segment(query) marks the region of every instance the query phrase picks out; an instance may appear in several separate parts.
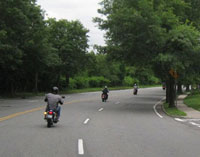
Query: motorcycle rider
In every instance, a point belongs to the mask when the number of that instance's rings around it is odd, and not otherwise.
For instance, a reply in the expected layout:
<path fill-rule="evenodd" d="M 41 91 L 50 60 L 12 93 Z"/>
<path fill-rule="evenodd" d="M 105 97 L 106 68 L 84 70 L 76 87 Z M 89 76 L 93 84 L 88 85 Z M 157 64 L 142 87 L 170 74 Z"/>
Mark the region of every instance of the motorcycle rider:
<path fill-rule="evenodd" d="M 61 107 L 58 105 L 61 104 L 61 106 L 64 102 L 63 98 L 59 95 L 58 96 L 58 91 L 59 91 L 58 87 L 53 87 L 52 89 L 52 93 L 49 93 L 45 95 L 45 97 L 44 101 L 47 102 L 46 111 L 46 112 L 50 110 L 52 110 L 57 113 L 57 116 L 56 117 L 58 122 L 60 115 L 61 111 Z"/>
<path fill-rule="evenodd" d="M 138 87 L 136 83 L 135 83 L 133 87 L 133 94 L 136 95 L 138 90 Z"/>
<path fill-rule="evenodd" d="M 108 95 L 109 91 L 107 87 L 106 85 L 105 88 L 101 91 L 104 93 L 101 93 L 106 95 L 106 99 L 108 99 Z"/>

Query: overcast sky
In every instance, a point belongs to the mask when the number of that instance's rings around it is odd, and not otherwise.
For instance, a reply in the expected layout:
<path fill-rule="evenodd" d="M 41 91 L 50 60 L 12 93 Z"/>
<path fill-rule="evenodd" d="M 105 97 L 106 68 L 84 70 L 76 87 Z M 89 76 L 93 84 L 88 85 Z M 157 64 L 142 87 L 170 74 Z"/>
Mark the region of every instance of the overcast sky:
<path fill-rule="evenodd" d="M 90 42 L 89 43 L 91 46 L 95 44 L 101 45 L 105 45 L 105 43 L 103 37 L 103 32 L 97 28 L 97 24 L 92 22 L 92 18 L 97 16 L 101 16 L 97 13 L 97 9 L 101 7 L 100 6 L 98 3 L 102 0 L 37 0 L 37 4 L 39 4 L 43 10 L 45 10 L 48 17 L 53 17 L 57 19 L 77 20 L 78 20 L 83 24 L 85 28 L 89 29 L 90 32 L 88 33 Z"/>

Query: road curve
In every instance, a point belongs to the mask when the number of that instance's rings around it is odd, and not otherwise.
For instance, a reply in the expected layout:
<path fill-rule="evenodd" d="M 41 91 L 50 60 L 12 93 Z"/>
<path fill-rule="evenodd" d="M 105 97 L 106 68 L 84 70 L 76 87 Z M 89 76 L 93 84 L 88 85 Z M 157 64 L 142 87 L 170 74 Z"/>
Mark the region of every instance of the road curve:
<path fill-rule="evenodd" d="M 164 97 L 165 93 L 161 88 L 148 88 L 144 89 L 139 89 L 138 95 L 133 95 L 131 90 L 110 91 L 108 102 L 105 103 L 100 101 L 100 92 L 67 95 L 65 103 L 62 107 L 62 112 L 60 122 L 51 128 L 46 128 L 46 123 L 43 119 L 43 110 L 44 106 L 43 97 L 39 97 L 21 100 L 0 100 L 0 132 L 0 156 L 3 157 L 56 157 L 64 157 L 62 156 L 73 157 L 81 156 L 90 157 L 169 157 L 173 156 L 178 157 L 199 156 L 200 151 L 199 148 L 200 142 L 199 138 L 200 134 L 200 128 L 187 125 L 166 116 L 160 109 L 160 105 L 154 106 Z M 18 113 L 22 113 L 15 116 L 10 116 Z M 161 118 L 158 114 L 162 116 Z"/>

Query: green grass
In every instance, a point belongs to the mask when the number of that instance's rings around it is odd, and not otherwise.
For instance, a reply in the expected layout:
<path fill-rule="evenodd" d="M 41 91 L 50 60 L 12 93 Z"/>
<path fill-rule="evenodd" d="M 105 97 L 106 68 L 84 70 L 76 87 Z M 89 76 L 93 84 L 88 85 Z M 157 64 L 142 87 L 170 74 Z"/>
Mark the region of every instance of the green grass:
<path fill-rule="evenodd" d="M 168 106 L 169 104 L 168 103 L 164 103 L 164 108 L 168 115 L 169 114 L 171 116 L 184 116 L 188 115 L 184 112 L 179 110 L 175 107 L 173 108 L 169 108 Z"/>
<path fill-rule="evenodd" d="M 190 95 L 184 99 L 184 102 L 187 106 L 199 111 L 200 111 L 200 94 L 196 94 L 194 95 Z"/>

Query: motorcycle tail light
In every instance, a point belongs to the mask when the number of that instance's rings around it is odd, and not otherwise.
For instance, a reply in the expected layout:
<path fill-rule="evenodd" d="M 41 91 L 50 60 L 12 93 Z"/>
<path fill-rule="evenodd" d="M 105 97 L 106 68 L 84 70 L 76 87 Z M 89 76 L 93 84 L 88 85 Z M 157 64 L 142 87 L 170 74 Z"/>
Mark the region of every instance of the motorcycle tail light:
<path fill-rule="evenodd" d="M 54 113 L 51 111 L 48 113 L 52 115 Z"/>

